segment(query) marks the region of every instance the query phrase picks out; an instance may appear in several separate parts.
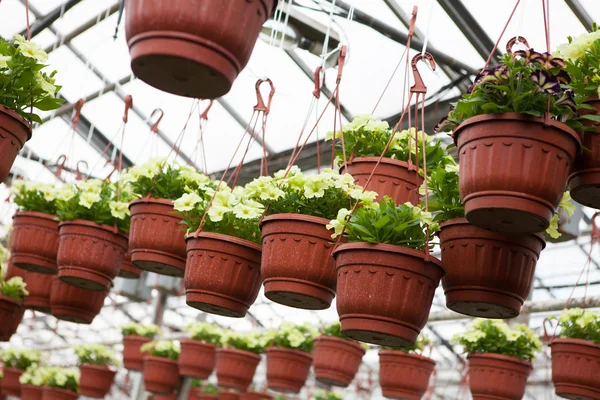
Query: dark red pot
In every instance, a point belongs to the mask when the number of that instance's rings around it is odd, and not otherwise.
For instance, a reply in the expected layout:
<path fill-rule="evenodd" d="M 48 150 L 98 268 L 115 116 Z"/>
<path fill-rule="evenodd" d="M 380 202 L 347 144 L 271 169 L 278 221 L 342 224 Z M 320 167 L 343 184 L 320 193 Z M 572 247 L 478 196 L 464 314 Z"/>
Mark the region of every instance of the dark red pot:
<path fill-rule="evenodd" d="M 334 246 L 331 237 L 332 232 L 324 227 L 330 222 L 323 218 L 299 214 L 274 214 L 264 218 L 261 224 L 263 251 L 261 267 L 265 296 L 274 302 L 296 308 L 317 310 L 329 308 L 335 295 L 336 283 L 336 275 L 334 263 L 331 253 Z"/>
<path fill-rule="evenodd" d="M 11 243 L 11 256 L 15 265 L 20 268 L 30 271 L 48 274 L 55 274 L 57 271 L 57 256 L 59 244 L 58 222 L 55 216 L 49 214 L 29 211 L 30 212 L 17 212 L 13 218 L 13 231 Z"/>
<path fill-rule="evenodd" d="M 387 244 L 349 243 L 340 245 L 333 253 L 337 268 L 337 310 L 340 320 L 342 332 L 347 337 L 364 342 L 393 347 L 410 347 L 414 344 L 420 331 L 427 321 L 434 294 L 444 273 L 444 269 L 441 262 L 432 256 L 426 262 L 424 252 Z"/>
<path fill-rule="evenodd" d="M 131 254 L 128 249 L 126 253 L 122 263 L 119 269 L 118 277 L 126 279 L 139 279 L 143 271 L 131 263 Z"/>
<path fill-rule="evenodd" d="M 533 368 L 530 362 L 524 361 L 517 358 L 498 354 L 488 353 L 468 354 L 468 372 L 469 386 L 474 400 L 493 399 L 521 400 L 524 395 L 528 377 Z"/>
<path fill-rule="evenodd" d="M 254 391 L 250 390 L 251 391 L 246 391 L 245 393 L 241 393 L 239 399 L 242 400 L 270 400 L 274 398 L 273 396 L 268 394 Z"/>
<path fill-rule="evenodd" d="M 27 121 L 17 113 L 3 106 L 0 106 L 0 182 L 3 182 L 8 176 L 11 168 L 15 160 L 17 155 L 23 147 L 26 142 L 31 138 L 31 130 Z"/>
<path fill-rule="evenodd" d="M 22 302 L 6 296 L 0 295 L 0 341 L 9 341 L 11 337 L 17 330 L 19 325 L 23 319 L 24 309 Z"/>
<path fill-rule="evenodd" d="M 434 370 L 436 362 L 431 359 L 420 355 L 406 353 L 401 351 L 389 350 L 381 350 L 379 353 L 379 362 L 380 366 L 379 381 L 383 394 L 386 398 L 414 400 L 420 400 L 427 390 L 430 378 Z"/>
<path fill-rule="evenodd" d="M 519 315 L 521 307 L 529 294 L 534 276 L 535 267 L 541 251 L 545 246 L 544 234 L 510 235 L 487 231 L 471 224 L 464 218 L 455 218 L 441 224 L 440 238 L 441 256 L 446 273 L 442 280 L 448 308 L 459 313 L 471 316 L 486 318 L 513 318 Z"/>
<path fill-rule="evenodd" d="M 358 343 L 351 340 L 329 336 L 319 336 L 314 340 L 313 357 L 314 370 L 317 381 L 329 386 L 335 386 L 346 387 L 351 383 L 359 368 L 365 353 L 364 348 Z"/>
<path fill-rule="evenodd" d="M 2 388 L 2 392 L 4 395 L 13 396 L 19 397 L 21 393 L 21 385 L 19 381 L 20 376 L 26 371 L 14 368 L 3 367 L 3 377 L 1 381 Z"/>
<path fill-rule="evenodd" d="M 156 199 L 147 197 L 130 203 L 131 221 L 129 236 L 129 248 L 132 263 L 139 268 L 163 275 L 183 277 L 185 272 L 186 256 L 185 230 L 181 224 L 182 218 L 175 213 L 172 200 Z"/>
<path fill-rule="evenodd" d="M 54 275 L 38 273 L 30 271 L 26 273 L 25 281 L 27 285 L 26 288 L 29 291 L 29 295 L 24 298 L 24 305 L 26 309 L 30 309 L 34 311 L 45 313 L 51 313 L 50 297 L 52 285 L 52 278 Z"/>
<path fill-rule="evenodd" d="M 247 64 L 262 26 L 274 10 L 275 0 L 240 1 L 233 4 L 219 0 L 211 0 L 193 1 L 177 0 L 166 3 L 147 0 L 131 0 L 126 3 L 126 36 L 131 56 L 131 68 L 135 75 L 148 84 L 166 92 L 193 98 L 216 98 L 225 95 L 230 89 L 237 76 Z"/>
<path fill-rule="evenodd" d="M 58 275 L 60 280 L 68 284 L 79 288 L 103 292 L 110 289 L 113 280 L 117 275 L 127 249 L 127 239 L 123 234 L 115 232 L 115 227 L 97 224 L 93 222 L 82 220 L 60 222 L 59 227 L 60 240 L 57 260 L 59 267 Z"/>
<path fill-rule="evenodd" d="M 241 395 L 243 394 L 234 391 L 226 390 L 220 390 L 219 393 L 219 400 L 241 400 Z"/>
<path fill-rule="evenodd" d="M 7 264 L 6 273 L 6 278 L 7 280 L 11 278 L 16 276 L 20 277 L 24 280 L 25 280 L 27 275 L 27 271 L 22 269 L 15 266 L 12 261 L 12 257 L 8 260 Z"/>
<path fill-rule="evenodd" d="M 179 363 L 179 371 L 181 375 L 205 380 L 211 375 L 216 363 L 216 346 L 211 344 L 204 343 L 200 341 L 189 339 L 180 339 L 181 353 L 178 361 Z"/>
<path fill-rule="evenodd" d="M 261 247 L 251 242 L 232 236 L 214 233 L 201 232 L 196 236 L 190 236 L 186 239 L 187 245 L 187 261 L 184 282 L 186 297 L 186 303 L 190 306 L 209 313 L 231 317 L 241 318 L 245 316 L 249 308 L 257 298 L 260 289 L 261 279 L 260 271 Z"/>
<path fill-rule="evenodd" d="M 310 354 L 302 351 L 284 348 L 271 347 L 266 350 L 267 370 L 267 387 L 272 390 L 281 392 L 294 393 L 299 393 L 304 385 L 309 374 L 313 358 Z"/>
<path fill-rule="evenodd" d="M 552 380 L 554 384 L 556 395 L 562 398 L 581 400 L 595 400 L 600 399 L 600 377 L 599 373 L 600 361 L 600 344 L 591 341 L 578 339 L 561 339 L 553 339 L 550 344 L 552 361 Z"/>
<path fill-rule="evenodd" d="M 218 394 L 210 394 L 204 393 L 202 392 L 202 388 L 191 388 L 189 393 L 188 400 L 219 400 L 220 398 Z"/>
<path fill-rule="evenodd" d="M 79 394 L 70 390 L 54 388 L 45 386 L 43 389 L 43 395 L 42 400 L 75 400 L 79 398 Z"/>
<path fill-rule="evenodd" d="M 216 349 L 216 372 L 219 386 L 229 388 L 245 391 L 251 384 L 257 367 L 261 359 L 260 355 L 246 351 L 234 349 L 220 349 Z"/>
<path fill-rule="evenodd" d="M 80 374 L 79 391 L 81 395 L 97 398 L 103 398 L 110 392 L 116 373 L 117 372 L 106 367 L 88 364 L 83 364 L 79 366 Z"/>
<path fill-rule="evenodd" d="M 107 292 L 94 291 L 80 288 L 67 284 L 59 280 L 57 276 L 52 277 L 52 288 L 50 297 L 51 311 L 52 315 L 59 319 L 71 322 L 83 324 L 90 324 L 102 309 Z"/>
<path fill-rule="evenodd" d="M 413 165 L 410 169 L 407 162 L 383 157 L 366 189 L 378 193 L 377 200 L 383 200 L 384 196 L 390 197 L 398 204 L 403 204 L 409 202 L 414 205 L 418 205 L 420 201 L 419 189 L 424 179 L 418 175 L 417 167 Z M 354 177 L 356 184 L 364 187 L 372 173 L 380 157 L 356 157 L 347 162 L 348 169 L 341 167 L 340 173 L 348 173 Z"/>
<path fill-rule="evenodd" d="M 128 335 L 124 336 L 122 341 L 124 346 L 123 353 L 123 363 L 125 368 L 129 370 L 139 371 L 143 370 L 143 360 L 144 354 L 140 351 L 140 347 L 144 344 L 152 341 L 153 339 L 146 337 L 139 336 L 135 335 Z"/>
<path fill-rule="evenodd" d="M 177 392 L 175 392 L 171 394 L 153 394 L 147 398 L 150 400 L 176 400 L 177 394 Z"/>
<path fill-rule="evenodd" d="M 29 385 L 23 385 L 22 383 L 20 393 L 20 399 L 23 400 L 42 400 L 43 394 L 43 387 L 39 386 Z"/>
<path fill-rule="evenodd" d="M 144 384 L 147 391 L 156 393 L 171 394 L 177 387 L 180 380 L 180 376 L 178 370 L 178 361 L 165 358 L 145 355 L 143 359 L 143 372 Z"/>
<path fill-rule="evenodd" d="M 487 114 L 469 118 L 456 128 L 454 135 L 461 164 L 459 191 L 464 204 L 466 217 L 472 224 L 491 231 L 515 234 L 527 234 L 543 232 L 548 227 L 553 214 L 560 202 L 575 156 L 581 148 L 581 142 L 576 133 L 566 125 L 553 120 L 546 126 L 543 119 L 515 113 Z"/>

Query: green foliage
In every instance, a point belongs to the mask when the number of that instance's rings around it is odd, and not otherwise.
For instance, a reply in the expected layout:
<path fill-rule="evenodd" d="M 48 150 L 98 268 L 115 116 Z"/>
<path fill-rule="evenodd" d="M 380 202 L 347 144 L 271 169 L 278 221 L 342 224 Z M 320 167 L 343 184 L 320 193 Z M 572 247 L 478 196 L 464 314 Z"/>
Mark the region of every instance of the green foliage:
<path fill-rule="evenodd" d="M 221 342 L 221 338 L 223 334 L 223 330 L 220 328 L 211 324 L 203 322 L 196 322 L 188 325 L 184 327 L 184 331 L 188 332 L 191 338 L 191 339 L 204 342 L 205 343 L 220 346 Z"/>
<path fill-rule="evenodd" d="M 576 38 L 568 37 L 568 43 L 557 46 L 557 55 L 565 59 L 566 63 L 566 70 L 571 77 L 571 81 L 569 87 L 572 88 L 577 96 L 583 99 L 589 96 L 600 94 L 600 32 L 595 24 L 591 32 L 583 34 Z"/>
<path fill-rule="evenodd" d="M 406 353 L 417 354 L 422 354 L 426 347 L 432 343 L 427 336 L 422 334 L 418 336 L 418 337 L 414 345 L 410 347 L 382 347 L 382 349 L 387 350 L 401 351 Z"/>
<path fill-rule="evenodd" d="M 145 344 L 141 346 L 140 351 L 144 353 L 150 354 L 151 356 L 171 359 L 174 360 L 178 360 L 180 352 L 180 348 L 178 343 L 171 340 L 157 340 Z"/>
<path fill-rule="evenodd" d="M 578 308 L 573 308 L 563 311 L 558 320 L 558 324 L 560 327 L 560 338 L 568 338 L 589 340 L 600 344 L 600 313 Z"/>
<path fill-rule="evenodd" d="M 341 338 L 346 339 L 350 339 L 344 335 L 341 331 L 341 325 L 339 321 L 336 321 L 322 328 L 321 332 L 323 335 Z"/>
<path fill-rule="evenodd" d="M 41 71 L 46 67 L 47 55 L 39 46 L 26 40 L 21 35 L 15 35 L 15 45 L 0 38 L 0 104 L 16 112 L 23 117 L 38 123 L 43 123 L 37 114 L 29 112 L 31 107 L 44 111 L 50 111 L 58 108 L 65 101 L 54 96 L 62 87 L 55 85 L 55 70 L 49 74 Z"/>
<path fill-rule="evenodd" d="M 16 368 L 24 371 L 32 365 L 35 364 L 39 364 L 41 357 L 40 351 L 28 350 L 9 349 L 1 350 L 0 354 L 5 368 Z"/>
<path fill-rule="evenodd" d="M 269 343 L 269 338 L 258 332 L 241 333 L 230 331 L 225 331 L 221 339 L 221 343 L 222 347 L 236 349 L 250 352 L 258 354 L 264 353 Z"/>
<path fill-rule="evenodd" d="M 75 369 L 60 368 L 57 367 L 49 369 L 49 375 L 47 380 L 46 385 L 47 386 L 60 389 L 65 389 L 77 393 L 79 388 L 79 383 L 80 375 L 79 370 Z"/>
<path fill-rule="evenodd" d="M 23 280 L 20 276 L 16 276 L 6 280 L 0 278 L 0 294 L 7 297 L 20 301 L 24 300 L 24 297 L 29 295 L 29 293 L 26 289 L 27 284 Z"/>
<path fill-rule="evenodd" d="M 270 346 L 298 350 L 303 351 L 308 353 L 312 352 L 314 338 L 318 335 L 318 331 L 309 324 L 297 325 L 287 322 L 283 322 L 277 330 L 270 331 L 265 336 Z"/>
<path fill-rule="evenodd" d="M 86 344 L 84 345 L 74 346 L 74 350 L 79 359 L 79 364 L 89 364 L 108 367 L 113 366 L 117 366 L 120 364 L 118 359 L 112 351 L 100 344 Z"/>
<path fill-rule="evenodd" d="M 28 385 L 39 386 L 38 387 L 47 385 L 55 367 L 40 366 L 36 364 L 33 364 L 23 373 L 19 379 L 19 382 L 22 384 Z"/>
<path fill-rule="evenodd" d="M 201 388 L 202 393 L 209 394 L 219 394 L 219 390 L 217 386 L 212 383 L 207 383 Z"/>
<path fill-rule="evenodd" d="M 157 336 L 160 331 L 160 329 L 157 325 L 153 324 L 143 325 L 144 324 L 139 324 L 135 322 L 129 322 L 121 326 L 122 335 L 125 336 L 132 335 L 150 338 L 153 339 Z"/>
<path fill-rule="evenodd" d="M 328 391 L 319 390 L 315 392 L 313 396 L 313 400 L 343 400 L 343 397 L 341 393 Z"/>
<path fill-rule="evenodd" d="M 523 360 L 530 361 L 535 358 L 535 354 L 542 350 L 542 344 L 538 337 L 525 324 L 516 324 L 511 328 L 503 320 L 496 320 L 476 319 L 467 329 L 464 333 L 453 336 L 452 341 L 463 346 L 466 353 L 494 353 L 518 358 Z"/>
<path fill-rule="evenodd" d="M 32 211 L 55 215 L 57 211 L 56 206 L 55 198 L 57 190 L 53 184 L 48 184 L 36 182 L 31 182 L 23 180 L 17 180 L 12 183 L 11 192 L 14 196 L 14 201 L 19 207 L 19 211 Z"/>
<path fill-rule="evenodd" d="M 434 213 L 434 221 L 440 223 L 453 218 L 463 218 L 465 215 L 464 206 L 460 197 L 459 190 L 458 166 L 448 165 L 444 168 L 433 169 L 428 175 L 428 208 L 430 212 Z M 421 193 L 424 194 L 424 186 L 421 186 Z M 426 201 L 422 200 L 421 206 L 424 207 Z"/>

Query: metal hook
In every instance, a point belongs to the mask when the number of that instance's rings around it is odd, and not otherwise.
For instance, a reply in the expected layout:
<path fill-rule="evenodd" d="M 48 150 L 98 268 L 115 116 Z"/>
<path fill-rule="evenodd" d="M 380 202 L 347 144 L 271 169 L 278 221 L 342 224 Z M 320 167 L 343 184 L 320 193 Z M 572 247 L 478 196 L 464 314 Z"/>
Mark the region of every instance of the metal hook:
<path fill-rule="evenodd" d="M 592 229 L 591 238 L 592 244 L 600 241 L 600 230 L 599 230 L 597 225 L 596 224 L 596 217 L 600 215 L 600 212 L 597 212 L 592 216 L 591 221 Z"/>
<path fill-rule="evenodd" d="M 268 78 L 264 79 L 258 79 L 255 85 L 256 92 L 257 96 L 257 103 L 253 110 L 257 111 L 262 111 L 266 114 L 269 114 L 272 99 L 275 93 L 275 88 L 272 81 Z M 262 95 L 260 91 L 260 86 L 263 82 L 267 82 L 269 84 L 271 89 L 269 95 L 267 105 L 265 105 Z"/>
<path fill-rule="evenodd" d="M 127 95 L 125 99 L 125 109 L 123 117 L 123 122 L 127 123 L 128 121 L 128 114 L 129 110 L 133 107 L 133 102 L 132 97 L 131 95 Z"/>
<path fill-rule="evenodd" d="M 160 113 L 160 114 L 156 121 L 151 127 L 151 131 L 158 134 L 158 126 L 164 116 L 164 111 L 160 108 L 156 108 L 151 114 L 149 119 L 151 120 L 155 115 L 155 114 Z"/>
<path fill-rule="evenodd" d="M 204 119 L 204 120 L 208 121 L 208 113 L 210 110 L 213 104 L 214 100 L 212 99 L 211 98 L 208 105 L 201 114 L 200 117 L 200 119 Z"/>
<path fill-rule="evenodd" d="M 338 58 L 338 73 L 336 82 L 338 85 L 341 81 L 343 68 L 344 68 L 347 54 L 347 46 L 343 45 L 341 49 L 340 54 Z"/>
<path fill-rule="evenodd" d="M 506 49 L 507 54 L 512 54 L 512 48 L 515 44 L 520 43 L 524 44 L 529 50 L 530 47 L 527 41 L 524 37 L 520 36 L 517 36 L 512 38 L 507 42 Z"/>
<path fill-rule="evenodd" d="M 427 92 L 427 88 L 424 83 L 421 76 L 417 66 L 418 61 L 425 59 L 429 61 L 430 68 L 434 71 L 436 70 L 436 64 L 433 56 L 427 52 L 423 54 L 421 53 L 416 54 L 412 59 L 411 64 L 413 72 L 414 82 L 413 86 L 411 87 L 410 91 L 414 93 L 423 93 L 423 94 Z"/>
<path fill-rule="evenodd" d="M 60 178 L 60 176 L 65 166 L 67 159 L 66 155 L 63 154 L 58 157 L 56 162 L 57 168 L 55 172 L 55 176 Z"/>
<path fill-rule="evenodd" d="M 80 169 L 80 165 L 85 165 L 85 171 L 89 170 L 88 169 L 88 164 L 85 160 L 81 160 L 77 162 L 76 167 L 76 180 L 83 180 L 82 169 Z"/>
<path fill-rule="evenodd" d="M 314 74 L 314 89 L 313 94 L 315 98 L 319 99 L 321 94 L 321 73 L 323 70 L 322 66 L 318 66 L 315 71 Z"/>
<path fill-rule="evenodd" d="M 79 122 L 82 108 L 85 103 L 85 99 L 82 98 L 75 103 L 74 102 L 73 109 L 73 114 L 71 120 L 72 127 L 74 130 L 77 126 Z"/>

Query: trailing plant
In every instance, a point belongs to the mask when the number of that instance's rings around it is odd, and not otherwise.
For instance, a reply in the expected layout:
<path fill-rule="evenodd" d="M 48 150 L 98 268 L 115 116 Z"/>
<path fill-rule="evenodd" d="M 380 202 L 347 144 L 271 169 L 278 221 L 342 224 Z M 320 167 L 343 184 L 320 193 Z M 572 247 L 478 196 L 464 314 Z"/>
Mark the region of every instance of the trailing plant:
<path fill-rule="evenodd" d="M 19 179 L 12 182 L 11 192 L 14 196 L 14 201 L 19 207 L 19 211 L 32 211 L 55 215 L 57 211 L 56 206 L 56 199 L 57 189 L 53 184 L 49 184 L 37 182 L 32 182 Z"/>
<path fill-rule="evenodd" d="M 24 297 L 30 295 L 26 288 L 27 284 L 24 282 L 22 277 L 16 276 L 4 281 L 4 278 L 0 279 L 0 294 L 7 297 L 11 298 L 15 300 L 22 301 Z"/>
<path fill-rule="evenodd" d="M 41 366 L 33 364 L 20 376 L 19 380 L 20 384 L 37 386 L 38 387 L 47 385 L 53 370 L 56 367 Z"/>
<path fill-rule="evenodd" d="M 600 344 L 600 313 L 579 308 L 571 308 L 563 311 L 558 319 L 558 324 L 561 329 L 559 334 L 561 338 L 567 338 L 588 340 Z M 551 317 L 551 319 L 556 319 L 555 317 Z"/>
<path fill-rule="evenodd" d="M 343 395 L 337 392 L 319 390 L 314 393 L 313 398 L 315 400 L 343 400 Z"/>
<path fill-rule="evenodd" d="M 500 354 L 517 358 L 523 360 L 530 361 L 535 358 L 535 354 L 541 351 L 542 347 L 542 343 L 529 327 L 523 324 L 516 324 L 511 327 L 501 320 L 476 319 L 463 333 L 455 335 L 452 340 L 455 343 L 462 345 L 466 353 L 472 354 L 477 353 L 491 353 Z"/>
<path fill-rule="evenodd" d="M 150 354 L 151 356 L 171 359 L 174 360 L 178 360 L 180 354 L 180 350 L 179 343 L 171 340 L 156 340 L 145 344 L 140 347 L 140 351 L 144 353 Z"/>
<path fill-rule="evenodd" d="M 223 330 L 220 328 L 208 323 L 202 322 L 196 322 L 188 325 L 184 327 L 184 331 L 185 331 L 189 334 L 191 339 L 213 345 L 220 346 L 221 344 L 221 338 L 223 334 Z"/>
<path fill-rule="evenodd" d="M 125 336 L 133 335 L 138 336 L 145 337 L 153 339 L 160 333 L 160 329 L 157 325 L 153 324 L 144 325 L 133 322 L 129 322 L 121 326 L 122 335 Z"/>
<path fill-rule="evenodd" d="M 225 331 L 221 339 L 221 345 L 225 348 L 229 348 L 251 352 L 256 354 L 260 354 L 264 353 L 269 343 L 269 337 L 266 336 L 258 332 L 240 333 L 232 331 Z"/>
<path fill-rule="evenodd" d="M 418 336 L 418 337 L 414 345 L 409 347 L 382 347 L 382 349 L 387 350 L 401 351 L 406 353 L 413 354 L 423 354 L 425 348 L 431 344 L 431 342 L 427 336 L 422 334 Z"/>
<path fill-rule="evenodd" d="M 0 351 L 0 353 L 3 364 L 5 368 L 14 368 L 19 369 L 24 371 L 32 365 L 35 364 L 39 364 L 41 358 L 41 354 L 39 351 L 27 350 L 9 349 L 11 348 Z"/>
<path fill-rule="evenodd" d="M 73 392 L 77 393 L 79 389 L 79 385 L 80 375 L 79 370 L 75 369 L 61 368 L 56 367 L 49 369 L 49 374 L 46 386 L 61 389 L 69 390 Z"/>
<path fill-rule="evenodd" d="M 0 38 L 0 104 L 16 112 L 24 118 L 42 124 L 41 118 L 36 114 L 31 112 L 31 107 L 43 111 L 58 109 L 64 101 L 55 96 L 62 87 L 55 84 L 54 76 L 58 71 L 53 71 L 49 74 L 41 71 L 46 67 L 48 56 L 38 45 L 26 40 L 23 36 L 16 34 L 14 44 Z"/>
<path fill-rule="evenodd" d="M 86 344 L 84 345 L 74 346 L 74 350 L 79 359 L 79 364 L 89 364 L 107 367 L 114 366 L 119 366 L 120 363 L 115 354 L 102 344 Z"/>
<path fill-rule="evenodd" d="M 397 206 L 393 199 L 386 196 L 382 201 L 356 209 L 349 219 L 350 211 L 343 209 L 339 211 L 337 218 L 331 221 L 326 228 L 335 230 L 331 238 L 337 238 L 343 231 L 348 240 L 354 242 L 382 243 L 402 246 L 418 250 L 424 250 L 427 236 L 427 227 L 429 227 L 429 239 L 433 240 L 433 234 L 439 229 L 439 225 L 433 222 L 431 214 L 418 207 L 407 203 Z"/>
<path fill-rule="evenodd" d="M 301 325 L 297 325 L 289 322 L 285 322 L 280 325 L 278 329 L 270 331 L 266 334 L 266 339 L 271 347 L 284 348 L 298 350 L 309 353 L 313 352 L 312 351 L 314 339 L 318 334 L 318 331 L 310 325 L 306 323 Z"/>

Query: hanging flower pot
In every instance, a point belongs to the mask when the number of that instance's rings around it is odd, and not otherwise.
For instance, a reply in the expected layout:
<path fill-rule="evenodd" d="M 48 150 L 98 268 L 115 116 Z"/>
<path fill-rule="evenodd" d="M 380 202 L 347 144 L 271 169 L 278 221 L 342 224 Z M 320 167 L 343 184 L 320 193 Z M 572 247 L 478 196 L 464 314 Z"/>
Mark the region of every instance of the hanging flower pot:
<path fill-rule="evenodd" d="M 276 0 L 261 0 L 241 3 L 233 7 L 228 7 L 220 0 L 204 1 L 201 7 L 191 7 L 186 0 L 168 4 L 145 0 L 133 0 L 126 5 L 126 34 L 131 56 L 131 67 L 135 75 L 148 84 L 166 92 L 193 98 L 216 98 L 225 95 L 230 89 L 237 76 L 247 64 L 262 26 L 274 10 Z"/>
<path fill-rule="evenodd" d="M 420 331 L 427 321 L 435 290 L 444 274 L 442 263 L 433 257 L 426 261 L 424 252 L 388 244 L 373 244 L 356 242 L 340 245 L 333 253 L 337 269 L 337 310 L 341 324 L 342 333 L 350 338 L 364 342 L 393 347 L 409 347 L 414 344 Z"/>
<path fill-rule="evenodd" d="M 38 273 L 30 271 L 26 273 L 25 281 L 27 285 L 26 288 L 29 292 L 29 295 L 24 298 L 24 305 L 26 309 L 49 314 L 51 312 L 50 299 L 50 294 L 52 287 L 52 281 L 53 275 Z"/>
<path fill-rule="evenodd" d="M 354 341 L 337 337 L 323 335 L 316 338 L 314 342 L 313 355 L 314 370 L 317 381 L 329 386 L 335 386 L 346 387 L 351 383 L 359 368 L 365 353 L 364 348 L 358 343 Z"/>
<path fill-rule="evenodd" d="M 474 398 L 500 398 L 510 400 L 521 400 L 524 395 L 528 377 L 533 368 L 531 362 L 512 357 L 499 354 L 487 353 L 476 353 L 468 355 L 468 367 L 469 387 Z"/>
<path fill-rule="evenodd" d="M 202 232 L 197 235 L 190 236 L 186 239 L 187 245 L 187 263 L 184 281 L 186 296 L 186 303 L 190 306 L 206 312 L 224 316 L 240 318 L 245 316 L 249 308 L 257 298 L 261 282 L 260 268 L 261 256 L 261 247 L 255 243 L 232 236 L 207 232 Z"/>
<path fill-rule="evenodd" d="M 105 366 L 94 365 L 90 364 L 81 364 L 79 368 L 81 375 L 79 385 L 79 391 L 81 395 L 96 398 L 103 398 L 110 392 L 116 373 L 117 372 Z"/>
<path fill-rule="evenodd" d="M 295 308 L 319 310 L 329 308 L 335 295 L 336 277 L 334 262 L 331 253 L 334 245 L 331 238 L 331 232 L 324 227 L 330 222 L 326 219 L 302 214 L 274 214 L 264 218 L 261 225 L 262 234 L 263 252 L 261 267 L 265 296 L 275 302 Z"/>
<path fill-rule="evenodd" d="M 25 310 L 21 301 L 0 294 L 0 321 L 3 321 L 0 325 L 0 341 L 9 341 L 11 337 L 17 330 L 23 318 L 24 310 Z"/>
<path fill-rule="evenodd" d="M 21 385 L 19 379 L 25 371 L 17 368 L 4 367 L 2 371 L 3 371 L 3 377 L 1 382 L 2 386 L 2 392 L 4 395 L 20 397 L 21 393 Z"/>
<path fill-rule="evenodd" d="M 20 400 L 42 400 L 43 394 L 43 387 L 27 384 L 22 384 L 20 391 Z"/>
<path fill-rule="evenodd" d="M 270 400 L 274 398 L 273 396 L 266 393 L 263 393 L 251 390 L 249 390 L 239 395 L 239 400 Z M 225 398 L 221 396 L 221 399 L 225 400 Z"/>
<path fill-rule="evenodd" d="M 131 255 L 128 250 L 125 255 L 124 259 L 119 269 L 119 272 L 117 276 L 126 279 L 136 279 L 141 278 L 142 270 L 137 267 L 131 263 Z"/>
<path fill-rule="evenodd" d="M 397 350 L 381 350 L 379 353 L 379 363 L 380 367 L 379 382 L 384 396 L 388 398 L 401 399 L 421 399 L 427 390 L 430 378 L 435 368 L 435 361 L 429 358 L 416 354 L 412 354 Z"/>
<path fill-rule="evenodd" d="M 442 262 L 447 272 L 442 281 L 445 292 L 447 308 L 466 315 L 487 318 L 513 318 L 519 315 L 520 309 L 530 292 L 536 265 L 540 252 L 545 246 L 544 234 L 510 235 L 487 231 L 469 223 L 466 218 L 455 218 L 441 224 L 440 241 Z"/>
<path fill-rule="evenodd" d="M 143 354 L 140 350 L 141 346 L 152 341 L 152 338 L 134 335 L 127 335 L 123 337 L 123 364 L 126 369 L 130 370 L 139 371 L 143 370 Z"/>
<path fill-rule="evenodd" d="M 175 360 L 163 357 L 144 355 L 143 360 L 143 371 L 144 383 L 146 390 L 156 393 L 169 394 L 174 391 L 179 383 L 180 379 L 177 360 Z"/>
<path fill-rule="evenodd" d="M 59 280 L 57 276 L 53 276 L 50 298 L 51 311 L 52 315 L 59 319 L 71 322 L 83 324 L 91 324 L 96 315 L 101 311 L 107 292 L 88 290 L 69 285 Z"/>
<path fill-rule="evenodd" d="M 220 398 L 219 394 L 210 394 L 202 392 L 202 388 L 198 387 L 194 387 L 192 388 L 191 388 L 189 393 L 188 400 L 219 400 Z"/>
<path fill-rule="evenodd" d="M 63 389 L 45 386 L 43 389 L 43 395 L 42 400 L 75 400 L 79 398 L 79 394 L 71 390 L 67 389 Z"/>
<path fill-rule="evenodd" d="M 266 349 L 267 369 L 267 387 L 272 390 L 276 391 L 292 393 L 299 393 L 305 383 L 309 373 L 313 358 L 310 354 L 303 351 L 285 348 L 270 347 Z"/>
<path fill-rule="evenodd" d="M 11 245 L 11 256 L 15 265 L 20 268 L 31 271 L 40 273 L 53 274 L 57 272 L 57 256 L 59 243 L 58 222 L 55 216 L 45 213 L 29 211 L 25 212 L 16 212 L 13 218 L 13 231 Z"/>
<path fill-rule="evenodd" d="M 241 400 L 241 397 L 243 394 L 234 391 L 228 390 L 220 390 L 219 393 L 219 399 L 222 400 Z"/>
<path fill-rule="evenodd" d="M 552 362 L 552 380 L 555 387 L 556 396 L 571 399 L 588 400 L 592 400 L 600 398 L 600 383 L 597 366 L 600 365 L 600 344 L 587 340 L 564 338 L 555 339 L 550 342 Z"/>
<path fill-rule="evenodd" d="M 131 221 L 129 236 L 129 247 L 132 263 L 139 268 L 159 274 L 183 277 L 185 268 L 186 260 L 185 234 L 181 224 L 182 218 L 174 213 L 172 200 L 147 197 L 130 203 Z"/>
<path fill-rule="evenodd" d="M 235 389 L 244 391 L 249 387 L 252 382 L 256 369 L 261 359 L 260 355 L 247 351 L 228 348 L 217 349 L 216 366 L 216 372 L 218 381 L 218 385 L 222 387 Z"/>
<path fill-rule="evenodd" d="M 181 350 L 181 354 L 179 358 L 179 371 L 181 375 L 201 379 L 206 379 L 211 375 L 216 363 L 216 346 L 212 344 L 204 343 L 200 341 L 191 339 L 181 339 L 180 342 Z"/>
<path fill-rule="evenodd" d="M 0 106 L 0 182 L 5 181 L 14 162 L 17 155 L 23 147 L 26 142 L 31 138 L 31 130 L 27 121 L 17 113 L 3 106 Z"/>

